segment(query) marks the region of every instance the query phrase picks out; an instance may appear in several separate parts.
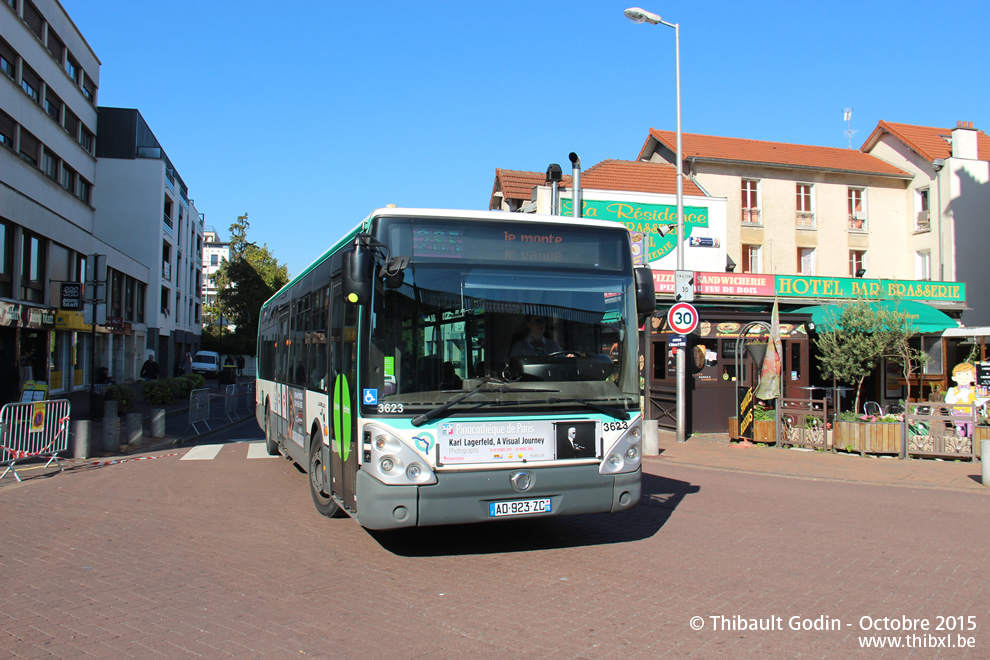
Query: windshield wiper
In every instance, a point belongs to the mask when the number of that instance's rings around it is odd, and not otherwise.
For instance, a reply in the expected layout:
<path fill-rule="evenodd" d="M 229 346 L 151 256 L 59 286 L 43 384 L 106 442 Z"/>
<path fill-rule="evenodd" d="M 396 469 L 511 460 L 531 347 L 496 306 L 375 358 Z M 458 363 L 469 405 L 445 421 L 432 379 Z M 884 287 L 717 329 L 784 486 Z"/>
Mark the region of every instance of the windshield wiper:
<path fill-rule="evenodd" d="M 411 422 L 414 426 L 418 427 L 428 422 L 441 416 L 453 407 L 473 395 L 480 392 L 504 393 L 519 392 L 554 392 L 559 390 L 546 390 L 514 389 L 502 384 L 493 387 L 489 387 L 494 381 L 489 378 L 470 390 L 460 390 L 461 394 L 446 403 L 423 414 L 413 417 Z M 496 402 L 478 402 L 481 404 L 493 404 Z"/>
<path fill-rule="evenodd" d="M 629 419 L 630 415 L 626 411 L 608 406 L 603 405 L 590 400 L 577 398 L 565 399 L 551 397 L 546 399 L 534 400 L 512 401 L 494 401 L 480 402 L 478 407 L 485 406 L 490 406 L 494 407 L 542 404 L 579 403 L 592 409 L 617 419 L 625 421 Z"/>
<path fill-rule="evenodd" d="M 590 400 L 576 398 L 570 399 L 547 398 L 546 403 L 580 403 L 590 408 L 599 412 L 624 421 L 629 419 L 630 415 L 626 411 L 609 406 L 605 406 Z"/>

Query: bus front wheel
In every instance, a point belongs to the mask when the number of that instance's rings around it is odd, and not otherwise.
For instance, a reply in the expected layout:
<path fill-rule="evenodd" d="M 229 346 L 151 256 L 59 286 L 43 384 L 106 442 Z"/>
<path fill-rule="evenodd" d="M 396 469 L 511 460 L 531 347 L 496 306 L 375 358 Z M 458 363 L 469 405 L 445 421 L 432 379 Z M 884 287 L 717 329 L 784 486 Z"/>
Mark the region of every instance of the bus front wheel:
<path fill-rule="evenodd" d="M 342 517 L 346 514 L 327 492 L 326 480 L 324 473 L 325 467 L 322 450 L 323 445 L 322 438 L 317 434 L 312 437 L 310 445 L 308 470 L 311 494 L 315 507 L 320 514 L 327 517 Z"/>

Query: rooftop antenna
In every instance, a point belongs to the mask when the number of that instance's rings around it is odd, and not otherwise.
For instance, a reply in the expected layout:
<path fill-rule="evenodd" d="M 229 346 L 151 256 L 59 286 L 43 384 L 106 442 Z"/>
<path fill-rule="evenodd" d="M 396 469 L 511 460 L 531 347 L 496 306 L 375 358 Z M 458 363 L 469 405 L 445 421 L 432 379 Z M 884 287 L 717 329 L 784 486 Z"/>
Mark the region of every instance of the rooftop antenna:
<path fill-rule="evenodd" d="M 843 109 L 843 120 L 847 122 L 847 130 L 843 132 L 845 132 L 847 136 L 848 140 L 848 148 L 852 150 L 852 139 L 853 135 L 858 131 L 851 129 L 851 120 L 853 109 L 852 107 L 848 107 Z"/>

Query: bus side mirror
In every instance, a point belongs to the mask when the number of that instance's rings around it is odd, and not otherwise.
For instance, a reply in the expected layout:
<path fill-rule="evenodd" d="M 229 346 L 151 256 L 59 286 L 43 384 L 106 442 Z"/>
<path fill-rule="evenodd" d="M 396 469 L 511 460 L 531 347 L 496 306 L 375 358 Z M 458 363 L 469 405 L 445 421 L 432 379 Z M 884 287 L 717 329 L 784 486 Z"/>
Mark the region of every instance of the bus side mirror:
<path fill-rule="evenodd" d="M 353 303 L 364 303 L 370 299 L 373 286 L 372 271 L 374 260 L 372 250 L 369 246 L 358 243 L 342 254 L 342 270 L 343 290 L 345 301 Z"/>
<path fill-rule="evenodd" d="M 656 296 L 652 269 L 645 267 L 638 267 L 634 269 L 634 277 L 635 281 L 637 314 L 642 319 L 652 315 L 656 309 Z"/>

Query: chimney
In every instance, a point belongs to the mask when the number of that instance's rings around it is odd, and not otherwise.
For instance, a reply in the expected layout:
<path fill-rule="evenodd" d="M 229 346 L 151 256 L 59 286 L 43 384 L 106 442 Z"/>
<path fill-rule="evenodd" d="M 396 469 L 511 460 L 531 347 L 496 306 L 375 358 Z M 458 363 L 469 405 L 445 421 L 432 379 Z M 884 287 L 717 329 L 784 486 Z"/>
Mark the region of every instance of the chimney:
<path fill-rule="evenodd" d="M 973 128 L 973 122 L 957 121 L 957 126 L 952 131 L 951 139 L 952 149 L 952 157 L 961 159 L 978 160 L 977 141 L 977 130 Z"/>

